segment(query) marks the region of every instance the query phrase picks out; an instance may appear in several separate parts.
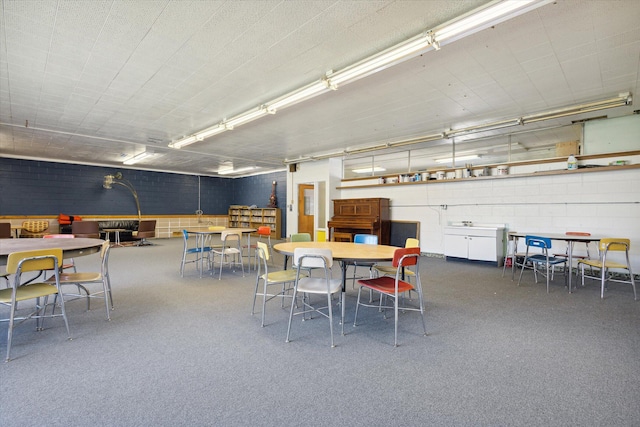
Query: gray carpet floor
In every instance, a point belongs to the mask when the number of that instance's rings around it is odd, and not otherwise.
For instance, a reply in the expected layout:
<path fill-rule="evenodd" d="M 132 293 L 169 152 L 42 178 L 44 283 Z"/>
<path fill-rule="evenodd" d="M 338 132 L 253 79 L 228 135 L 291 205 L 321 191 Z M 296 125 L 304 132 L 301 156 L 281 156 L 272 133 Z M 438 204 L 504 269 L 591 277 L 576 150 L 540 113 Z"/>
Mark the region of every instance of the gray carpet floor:
<path fill-rule="evenodd" d="M 547 294 L 543 283 L 536 284 L 527 271 L 520 287 L 496 267 L 423 257 L 420 265 L 425 294 L 428 337 L 423 336 L 418 313 L 404 313 L 399 320 L 399 347 L 393 348 L 393 319 L 386 320 L 374 309 L 362 310 L 357 327 L 352 327 L 356 292 L 348 285 L 346 336 L 336 335 L 337 348 L 330 348 L 328 322 L 321 317 L 306 321 L 294 320 L 291 343 L 285 343 L 288 309 L 273 301 L 268 305 L 266 327 L 260 328 L 260 314 L 250 315 L 256 273 L 224 272 L 221 281 L 209 276 L 200 279 L 192 264 L 188 265 L 184 279 L 179 276 L 182 239 L 156 239 L 153 246 L 113 248 L 110 261 L 115 306 L 111 322 L 106 322 L 103 307 L 97 299 L 89 312 L 81 300 L 67 303 L 73 341 L 66 341 L 62 320 L 49 320 L 45 330 L 37 333 L 29 322 L 15 329 L 11 361 L 0 365 L 0 426 L 196 426 L 349 425 L 482 426 L 640 426 L 640 306 L 627 285 L 613 284 L 601 301 L 597 282 L 568 294 L 559 278 Z M 98 269 L 98 255 L 75 259 L 81 270 Z M 0 353 L 5 354 L 7 323 L 0 324 Z M 282 257 L 276 256 L 275 265 L 282 266 Z"/>

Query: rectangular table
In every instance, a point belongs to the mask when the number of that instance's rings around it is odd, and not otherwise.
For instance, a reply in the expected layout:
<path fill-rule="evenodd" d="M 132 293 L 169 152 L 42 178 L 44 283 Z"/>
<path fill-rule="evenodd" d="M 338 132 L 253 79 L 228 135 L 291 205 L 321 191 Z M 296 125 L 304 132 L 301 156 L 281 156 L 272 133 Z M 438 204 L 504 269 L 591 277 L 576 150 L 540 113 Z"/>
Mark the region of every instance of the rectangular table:
<path fill-rule="evenodd" d="M 508 233 L 508 239 L 514 241 L 514 253 L 517 252 L 517 243 L 519 238 L 524 238 L 527 236 L 537 236 L 551 239 L 552 240 L 567 242 L 568 246 L 567 262 L 569 266 L 568 283 L 568 290 L 570 294 L 572 291 L 572 278 L 571 269 L 573 258 L 573 247 L 576 242 L 590 243 L 591 242 L 598 242 L 604 237 L 602 236 L 557 233 L 533 232 L 518 232 L 512 231 Z M 512 281 L 514 277 L 515 267 L 515 259 L 512 263 Z"/>

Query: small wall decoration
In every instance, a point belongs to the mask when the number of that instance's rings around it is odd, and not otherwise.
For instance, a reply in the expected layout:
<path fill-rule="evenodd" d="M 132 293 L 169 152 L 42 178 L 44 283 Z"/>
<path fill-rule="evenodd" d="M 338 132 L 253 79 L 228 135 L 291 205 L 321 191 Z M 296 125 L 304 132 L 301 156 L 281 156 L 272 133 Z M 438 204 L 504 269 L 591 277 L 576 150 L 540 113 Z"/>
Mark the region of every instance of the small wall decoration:
<path fill-rule="evenodd" d="M 272 191 L 270 196 L 269 201 L 268 207 L 273 208 L 277 208 L 277 204 L 276 189 L 277 181 L 273 180 L 275 181 L 272 181 Z"/>

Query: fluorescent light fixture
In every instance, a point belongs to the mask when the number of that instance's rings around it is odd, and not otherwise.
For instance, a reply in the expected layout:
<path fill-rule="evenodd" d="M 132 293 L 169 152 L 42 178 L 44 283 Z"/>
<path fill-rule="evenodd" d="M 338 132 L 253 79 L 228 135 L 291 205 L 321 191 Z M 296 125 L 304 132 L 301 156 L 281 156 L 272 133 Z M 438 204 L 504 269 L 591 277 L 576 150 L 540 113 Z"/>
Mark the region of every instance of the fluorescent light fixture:
<path fill-rule="evenodd" d="M 379 53 L 344 69 L 331 74 L 328 77 L 329 82 L 332 87 L 337 87 L 342 84 L 348 83 L 369 75 L 380 71 L 423 53 L 431 49 L 432 37 L 426 32 Z"/>
<path fill-rule="evenodd" d="M 530 115 L 524 116 L 521 119 L 524 124 L 531 123 L 574 115 L 623 106 L 630 105 L 632 104 L 632 97 L 630 93 L 627 92 L 618 94 L 618 97 L 578 105 Z"/>
<path fill-rule="evenodd" d="M 316 96 L 330 90 L 329 84 L 327 80 L 320 80 L 301 88 L 273 101 L 267 103 L 267 110 L 271 113 L 275 113 L 279 109 L 287 107 Z"/>
<path fill-rule="evenodd" d="M 363 173 L 382 172 L 386 171 L 386 169 L 382 167 L 376 166 L 372 167 L 361 168 L 357 169 L 353 169 L 352 172 L 360 174 Z"/>
<path fill-rule="evenodd" d="M 479 155 L 466 155 L 464 156 L 457 156 L 455 157 L 455 161 L 464 161 L 469 160 L 476 159 L 480 157 Z M 453 157 L 448 157 L 450 158 L 435 159 L 435 162 L 441 164 L 452 163 L 454 159 Z"/>
<path fill-rule="evenodd" d="M 455 129 L 446 132 L 446 136 L 449 137 L 462 134 L 473 133 L 496 130 L 508 127 L 515 126 L 522 124 L 522 118 L 515 118 L 517 119 L 512 119 L 489 123 L 477 125 L 465 128 Z"/>
<path fill-rule="evenodd" d="M 444 42 L 449 43 L 475 33 L 504 21 L 520 15 L 551 2 L 552 0 L 501 0 L 491 2 L 482 8 L 474 10 L 464 15 L 435 28 L 433 31 L 434 42 L 439 46 Z"/>
<path fill-rule="evenodd" d="M 170 143 L 169 146 L 171 148 L 179 149 L 183 147 L 191 144 L 198 141 L 196 137 L 192 135 L 191 136 L 185 137 L 177 141 Z"/>
<path fill-rule="evenodd" d="M 201 141 L 209 137 L 225 131 L 228 130 L 227 127 L 221 124 L 219 124 L 199 132 L 195 134 L 196 140 Z"/>
<path fill-rule="evenodd" d="M 128 159 L 124 161 L 123 162 L 124 165 L 132 165 L 137 163 L 145 159 L 153 156 L 154 154 L 145 151 Z"/>
<path fill-rule="evenodd" d="M 220 170 L 218 170 L 217 174 L 220 175 L 228 175 L 235 174 L 252 171 L 257 169 L 257 167 L 253 166 L 249 166 L 251 167 L 247 167 L 239 168 L 234 170 L 233 168 L 227 168 Z"/>
<path fill-rule="evenodd" d="M 265 115 L 269 113 L 266 108 L 261 107 L 256 110 L 251 111 L 243 113 L 230 119 L 224 121 L 223 124 L 225 128 L 230 130 L 237 126 L 248 122 L 256 119 Z"/>

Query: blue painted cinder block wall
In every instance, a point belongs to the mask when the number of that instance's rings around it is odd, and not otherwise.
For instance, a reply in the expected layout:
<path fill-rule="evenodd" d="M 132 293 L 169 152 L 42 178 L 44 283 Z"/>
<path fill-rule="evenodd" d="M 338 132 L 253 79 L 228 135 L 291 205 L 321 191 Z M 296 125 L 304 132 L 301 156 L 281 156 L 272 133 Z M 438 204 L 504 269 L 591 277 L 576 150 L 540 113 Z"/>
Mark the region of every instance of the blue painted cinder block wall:
<path fill-rule="evenodd" d="M 60 213 L 72 215 L 135 215 L 137 211 L 134 199 L 129 190 L 117 184 L 110 191 L 101 187 L 105 175 L 120 172 L 133 186 L 138 193 L 142 215 L 194 214 L 200 208 L 205 214 L 226 215 L 230 204 L 268 206 L 272 188 L 272 182 L 277 181 L 276 194 L 278 206 L 282 208 L 282 220 L 283 230 L 286 223 L 286 171 L 235 179 L 196 176 L 179 174 L 70 164 L 30 160 L 0 158 L 0 216 L 23 215 L 49 215 L 56 216 Z"/>

